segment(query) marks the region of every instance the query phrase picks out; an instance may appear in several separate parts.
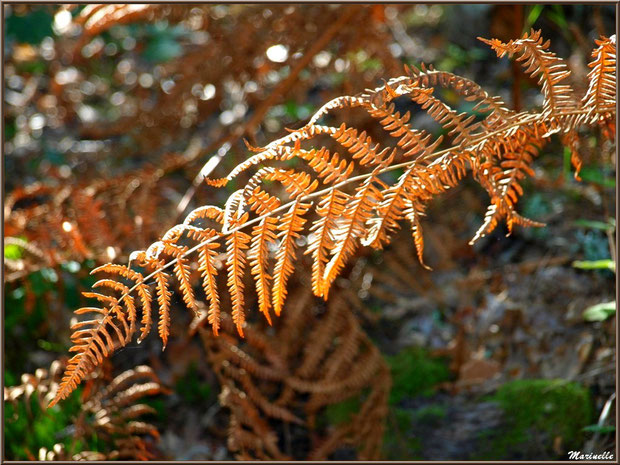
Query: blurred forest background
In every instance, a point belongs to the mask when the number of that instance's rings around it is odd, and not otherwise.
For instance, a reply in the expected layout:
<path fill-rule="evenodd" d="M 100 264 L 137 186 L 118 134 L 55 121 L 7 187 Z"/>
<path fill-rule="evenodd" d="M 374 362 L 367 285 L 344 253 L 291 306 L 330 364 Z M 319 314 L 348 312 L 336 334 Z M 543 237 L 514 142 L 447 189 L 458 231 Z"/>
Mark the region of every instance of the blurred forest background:
<path fill-rule="evenodd" d="M 6 459 L 68 458 L 92 450 L 91 458 L 133 457 L 178 460 L 222 460 L 235 458 L 235 444 L 228 441 L 229 409 L 223 407 L 220 382 L 205 353 L 213 342 L 188 334 L 189 315 L 178 305 L 167 350 L 154 335 L 115 354 L 98 378 L 86 384 L 70 399 L 45 412 L 39 404 L 58 379 L 60 363 L 67 359 L 72 311 L 86 302 L 80 294 L 94 283 L 88 271 L 107 261 L 126 263 L 129 252 L 146 247 L 197 205 L 222 203 L 231 192 L 206 187 L 199 173 L 222 176 L 248 156 L 243 139 L 259 147 L 304 123 L 322 104 L 339 95 L 353 95 L 403 73 L 403 65 L 425 63 L 470 78 L 517 109 L 533 108 L 540 103 L 538 87 L 507 59 L 501 59 L 475 37 L 514 39 L 532 27 L 541 29 L 554 51 L 569 62 L 575 88 L 584 89 L 594 39 L 615 33 L 615 5 L 260 5 L 109 5 L 100 7 L 4 4 L 4 361 Z M 364 342 L 379 347 L 392 376 L 381 456 L 393 460 L 566 459 L 567 450 L 601 453 L 615 450 L 615 145 L 590 133 L 579 183 L 570 171 L 570 152 L 555 141 L 544 148 L 519 207 L 522 214 L 548 225 L 539 229 L 518 229 L 508 238 L 504 225 L 472 247 L 467 244 L 485 214 L 487 195 L 480 187 L 467 181 L 432 203 L 425 223 L 426 261 L 435 271 L 425 271 L 418 263 L 409 233 L 405 231 L 384 252 L 364 252 L 332 292 L 341 311 L 355 316 L 350 324 L 365 330 Z M 287 457 L 306 458 L 320 434 L 327 438 L 346 429 L 360 408 L 359 396 L 322 406 L 310 433 L 293 422 L 268 420 L 279 450 Z M 119 374 L 144 364 L 149 366 L 140 396 L 148 407 L 133 410 L 145 420 L 125 429 L 113 391 L 97 398 L 97 392 Z M 309 277 L 298 270 L 289 306 L 324 306 L 310 296 Z M 364 447 L 354 441 L 327 454 L 330 459 L 364 459 Z M 412 115 L 413 127 L 433 130 L 432 120 L 424 113 Z M 459 112 L 469 109 L 455 98 Z"/>

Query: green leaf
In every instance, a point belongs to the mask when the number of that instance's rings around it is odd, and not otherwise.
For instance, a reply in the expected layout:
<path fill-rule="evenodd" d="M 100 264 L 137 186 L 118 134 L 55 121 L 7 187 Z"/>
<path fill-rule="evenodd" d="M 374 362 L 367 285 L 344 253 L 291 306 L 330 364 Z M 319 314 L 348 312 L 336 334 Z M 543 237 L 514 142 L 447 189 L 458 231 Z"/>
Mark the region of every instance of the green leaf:
<path fill-rule="evenodd" d="M 37 75 L 44 74 L 47 72 L 47 66 L 45 62 L 40 60 L 36 60 L 38 61 L 22 62 L 17 64 L 16 67 L 18 73 L 25 73 Z"/>
<path fill-rule="evenodd" d="M 580 176 L 583 181 L 590 182 L 600 185 L 606 188 L 615 188 L 615 179 L 608 175 L 606 176 L 601 168 L 590 166 L 585 166 L 580 171 Z"/>
<path fill-rule="evenodd" d="M 607 269 L 615 272 L 615 261 L 610 259 L 601 259 L 603 260 L 583 261 L 574 261 L 572 265 L 576 268 L 590 270 L 603 269 Z"/>
<path fill-rule="evenodd" d="M 37 345 L 42 349 L 48 352 L 57 352 L 62 353 L 68 349 L 69 348 L 65 347 L 63 344 L 47 341 L 42 339 L 38 339 L 40 340 L 37 340 Z"/>
<path fill-rule="evenodd" d="M 368 58 L 370 59 L 365 60 L 361 63 L 360 67 L 362 71 L 376 71 L 382 69 L 382 64 L 380 60 L 373 58 Z"/>
<path fill-rule="evenodd" d="M 5 119 L 5 133 L 4 131 L 5 137 L 5 141 L 8 141 L 13 139 L 17 131 L 16 129 L 16 125 L 14 121 L 6 121 Z"/>
<path fill-rule="evenodd" d="M 597 221 L 581 219 L 575 221 L 573 225 L 577 226 L 605 231 L 613 231 L 615 228 L 615 219 L 610 218 L 607 223 L 601 221 Z"/>
<path fill-rule="evenodd" d="M 568 30 L 568 25 L 564 11 L 560 5 L 552 5 L 553 11 L 548 13 L 548 17 L 564 30 Z"/>
<path fill-rule="evenodd" d="M 584 312 L 583 315 L 584 320 L 593 322 L 598 321 L 603 321 L 612 316 L 616 314 L 616 301 L 610 302 L 597 304 L 587 308 Z"/>
<path fill-rule="evenodd" d="M 545 5 L 534 5 L 530 11 L 527 18 L 525 27 L 524 28 L 524 32 L 528 32 L 531 27 L 532 27 L 539 17 L 543 10 L 544 6 Z"/>
<path fill-rule="evenodd" d="M 582 431 L 589 432 L 605 434 L 612 433 L 616 431 L 616 430 L 615 426 L 609 425 L 606 426 L 594 424 L 593 425 L 589 425 L 583 428 Z"/>
<path fill-rule="evenodd" d="M 563 175 L 564 179 L 570 179 L 571 167 L 571 151 L 568 147 L 564 147 L 563 156 Z"/>
<path fill-rule="evenodd" d="M 22 256 L 22 248 L 19 246 L 15 244 L 5 244 L 4 247 L 4 255 L 5 259 L 13 260 L 17 260 L 21 258 Z"/>

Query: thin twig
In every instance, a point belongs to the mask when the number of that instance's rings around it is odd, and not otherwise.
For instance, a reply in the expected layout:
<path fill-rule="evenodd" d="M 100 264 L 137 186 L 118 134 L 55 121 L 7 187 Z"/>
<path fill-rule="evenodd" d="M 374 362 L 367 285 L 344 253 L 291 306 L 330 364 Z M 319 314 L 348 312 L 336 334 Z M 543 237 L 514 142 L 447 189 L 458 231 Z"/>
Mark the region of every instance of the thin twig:
<path fill-rule="evenodd" d="M 248 122 L 245 127 L 244 132 L 251 136 L 256 126 L 262 121 L 265 114 L 281 96 L 285 94 L 295 83 L 298 75 L 310 62 L 315 55 L 324 49 L 325 46 L 341 31 L 343 27 L 360 9 L 359 5 L 347 7 L 337 21 L 333 22 L 313 44 L 291 70 L 288 76 L 269 96 L 256 111 Z"/>
<path fill-rule="evenodd" d="M 177 213 L 177 220 L 185 210 L 193 197 L 198 187 L 204 180 L 218 165 L 231 148 L 231 144 L 226 141 L 220 148 L 215 155 L 214 155 L 205 163 L 200 171 L 193 180 L 192 184 L 188 189 L 178 204 L 176 209 Z"/>
<path fill-rule="evenodd" d="M 616 394 L 614 391 L 605 403 L 598 420 L 597 425 L 599 429 L 603 427 L 608 417 L 611 410 L 611 406 L 616 398 Z M 584 449 L 584 453 L 593 453 L 596 445 L 600 437 L 600 431 L 596 431 L 592 438 L 585 444 Z"/>

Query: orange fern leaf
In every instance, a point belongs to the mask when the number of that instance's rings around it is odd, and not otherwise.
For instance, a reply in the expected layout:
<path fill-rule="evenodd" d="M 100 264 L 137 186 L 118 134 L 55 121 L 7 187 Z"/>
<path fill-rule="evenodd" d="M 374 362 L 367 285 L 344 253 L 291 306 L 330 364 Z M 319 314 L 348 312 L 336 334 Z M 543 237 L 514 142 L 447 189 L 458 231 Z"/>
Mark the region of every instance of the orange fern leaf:
<path fill-rule="evenodd" d="M 271 306 L 270 293 L 270 285 L 271 277 L 268 272 L 268 262 L 269 254 L 268 245 L 276 242 L 277 218 L 266 216 L 259 225 L 254 227 L 252 237 L 252 244 L 248 255 L 250 259 L 251 268 L 251 272 L 255 279 L 259 305 L 259 309 L 271 326 L 271 318 L 269 312 Z"/>
<path fill-rule="evenodd" d="M 380 144 L 373 144 L 373 139 L 364 132 L 360 133 L 354 128 L 349 128 L 343 123 L 336 132 L 330 135 L 351 153 L 354 160 L 359 160 L 360 165 L 375 164 L 381 163 L 390 151 L 390 148 L 386 148 L 380 151 Z"/>
<path fill-rule="evenodd" d="M 315 190 L 318 185 L 318 181 L 313 179 L 308 173 L 302 172 L 297 172 L 294 170 L 274 170 L 273 172 L 269 173 L 265 176 L 265 180 L 278 181 L 284 185 L 286 191 L 293 200 L 303 195 L 307 195 Z"/>
<path fill-rule="evenodd" d="M 170 318 L 170 302 L 172 293 L 169 289 L 168 282 L 168 275 L 162 271 L 160 271 L 155 274 L 154 278 L 156 282 L 157 294 L 157 298 L 159 306 L 159 315 L 158 332 L 163 344 L 162 351 L 166 347 L 169 334 Z M 151 322 L 150 314 L 144 314 L 149 316 L 142 321 L 143 329 L 139 342 L 150 332 Z"/>
<path fill-rule="evenodd" d="M 135 325 L 137 318 L 137 312 L 134 299 L 130 294 L 130 290 L 129 287 L 120 282 L 109 279 L 102 279 L 93 284 L 93 288 L 101 287 L 102 286 L 112 289 L 122 294 L 121 300 L 125 303 L 127 309 L 130 326 L 128 333 L 128 337 L 131 337 L 135 331 Z"/>
<path fill-rule="evenodd" d="M 575 108 L 575 103 L 572 86 L 559 84 L 571 74 L 564 60 L 547 50 L 549 46 L 549 41 L 543 42 L 540 31 L 532 30 L 529 34 L 525 34 L 521 39 L 512 40 L 505 44 L 497 40 L 478 39 L 491 46 L 498 56 L 519 54 L 516 60 L 522 62 L 525 72 L 533 77 L 538 77 L 545 99 L 543 105 L 543 113 L 550 115 L 557 111 Z"/>
<path fill-rule="evenodd" d="M 432 136 L 424 131 L 419 131 L 411 129 L 408 123 L 410 116 L 409 112 L 401 116 L 399 112 L 395 111 L 395 104 L 391 104 L 386 108 L 374 108 L 369 109 L 369 114 L 376 118 L 381 118 L 380 123 L 389 134 L 393 137 L 398 138 L 397 145 L 405 151 L 403 157 L 415 157 L 420 156 L 421 147 L 426 147 Z M 443 138 L 439 137 L 433 145 L 433 149 L 429 149 L 430 153 L 437 147 Z"/>
<path fill-rule="evenodd" d="M 592 69 L 588 75 L 589 85 L 586 93 L 582 100 L 582 106 L 590 111 L 594 118 L 594 123 L 597 119 L 596 112 L 614 109 L 617 103 L 616 100 L 616 35 L 609 38 L 604 38 L 594 41 L 598 47 L 592 53 L 593 61 L 588 65 Z"/>
<path fill-rule="evenodd" d="M 368 233 L 362 241 L 362 245 L 382 248 L 383 244 L 390 241 L 389 234 L 399 227 L 399 222 L 402 218 L 406 199 L 413 197 L 420 197 L 424 196 L 426 200 L 439 192 L 429 184 L 429 189 L 419 189 L 419 185 L 413 182 L 415 177 L 419 177 L 424 169 L 421 165 L 414 163 L 407 168 L 396 184 L 383 192 L 384 199 L 377 207 L 377 215 L 368 221 Z M 429 137 L 422 138 L 421 134 L 409 133 L 407 145 L 410 152 L 425 154 L 432 153 L 440 140 L 435 141 L 432 145 L 428 145 Z M 423 192 L 428 191 L 428 196 Z M 449 169 L 454 168 L 450 164 Z"/>
<path fill-rule="evenodd" d="M 227 259 L 226 263 L 228 270 L 228 284 L 232 302 L 232 310 L 233 320 L 237 328 L 239 335 L 243 338 L 243 325 L 245 320 L 244 297 L 244 289 L 243 276 L 246 262 L 245 251 L 249 246 L 251 236 L 237 229 L 247 221 L 249 213 L 245 213 L 239 218 L 235 215 L 231 224 L 233 229 L 230 233 L 227 243 Z"/>
<path fill-rule="evenodd" d="M 171 242 L 163 242 L 163 251 L 175 258 L 174 267 L 174 272 L 177 278 L 184 302 L 189 309 L 197 316 L 196 303 L 190 276 L 190 269 L 188 264 L 188 260 L 184 258 L 188 248 L 178 246 Z"/>
<path fill-rule="evenodd" d="M 348 162 L 344 159 L 341 159 L 337 153 L 332 154 L 325 148 L 318 150 L 305 151 L 301 150 L 297 151 L 293 151 L 286 157 L 283 160 L 289 159 L 296 156 L 308 162 L 308 164 L 317 174 L 319 178 L 323 178 L 323 184 L 338 183 L 344 181 L 351 175 L 355 167 L 354 163 Z"/>
<path fill-rule="evenodd" d="M 472 140 L 471 133 L 478 126 L 473 124 L 476 115 L 470 115 L 468 118 L 466 113 L 458 113 L 443 102 L 432 95 L 432 88 L 430 89 L 416 89 L 411 96 L 412 101 L 418 103 L 429 115 L 443 126 L 443 128 L 449 130 L 449 134 L 454 136 L 454 143 L 457 145 L 464 141 L 468 141 Z"/>
<path fill-rule="evenodd" d="M 404 216 L 408 219 L 410 223 L 415 246 L 419 262 L 426 269 L 430 270 L 431 268 L 426 265 L 423 260 L 424 244 L 421 225 L 420 224 L 419 218 L 424 215 L 423 211 L 421 207 L 416 208 L 416 205 L 410 200 L 406 198 L 405 207 L 403 211 Z"/>
<path fill-rule="evenodd" d="M 502 155 L 501 168 L 494 171 L 486 187 L 490 190 L 491 198 L 491 204 L 486 213 L 484 222 L 470 242 L 472 243 L 493 231 L 498 224 L 500 219 L 505 218 L 510 233 L 514 224 L 529 226 L 541 227 L 545 224 L 524 218 L 516 213 L 515 206 L 519 197 L 523 194 L 523 190 L 519 183 L 524 177 L 534 175 L 531 165 L 541 146 L 545 143 L 543 138 L 536 139 L 533 132 L 524 129 L 516 131 L 515 138 L 508 139 L 501 144 Z"/>
<path fill-rule="evenodd" d="M 312 254 L 313 261 L 312 266 L 312 285 L 314 294 L 319 297 L 324 297 L 324 284 L 323 280 L 325 264 L 328 260 L 327 252 L 333 248 L 334 243 L 333 232 L 336 228 L 337 222 L 341 217 L 346 207 L 346 204 L 349 199 L 349 195 L 334 188 L 329 193 L 323 196 L 317 208 L 317 213 L 321 218 L 313 224 L 306 254 Z"/>
<path fill-rule="evenodd" d="M 177 258 L 174 268 L 175 273 L 179 282 L 183 297 L 183 299 L 186 304 L 192 311 L 196 312 L 196 304 L 190 276 L 190 269 L 188 264 L 188 260 L 181 258 Z"/>
<path fill-rule="evenodd" d="M 84 322 L 84 326 L 90 326 L 90 329 L 80 329 L 72 337 L 73 346 L 69 350 L 77 353 L 69 361 L 55 398 L 50 403 L 50 408 L 61 400 L 69 396 L 81 381 L 86 376 L 99 364 L 103 362 L 103 356 L 107 356 L 119 346 L 125 345 L 126 337 L 114 321 L 120 321 L 126 324 L 126 320 L 121 309 L 116 305 L 111 308 L 101 309 L 88 307 L 77 310 L 75 314 L 94 313 L 100 314 L 104 317 Z M 109 332 L 108 327 L 114 330 L 118 343 L 114 343 L 114 339 Z"/>
<path fill-rule="evenodd" d="M 371 177 L 367 178 L 352 198 L 350 203 L 344 211 L 341 223 L 331 233 L 334 239 L 334 249 L 332 257 L 325 267 L 323 279 L 323 297 L 327 298 L 329 288 L 344 266 L 346 262 L 356 250 L 358 239 L 364 237 L 366 232 L 365 224 L 372 214 L 372 208 L 382 200 L 381 190 L 377 186 L 385 188 L 385 184 L 379 180 L 378 176 L 384 164 L 375 168 Z"/>
<path fill-rule="evenodd" d="M 475 82 L 463 77 L 444 71 L 436 70 L 431 67 L 428 69 L 418 69 L 414 67 L 405 66 L 406 73 L 415 79 L 411 84 L 417 87 L 431 87 L 440 86 L 445 88 L 449 88 L 465 98 L 468 101 L 477 101 L 471 112 L 488 113 L 481 125 L 488 129 L 492 129 L 496 128 L 500 125 L 509 121 L 515 116 L 515 112 L 506 108 L 505 104 L 499 96 L 494 96 L 490 95 Z"/>
<path fill-rule="evenodd" d="M 261 189 L 258 185 L 257 185 L 247 199 L 247 203 L 251 206 L 249 207 L 259 215 L 263 215 L 271 212 L 277 209 L 281 204 L 280 200 L 277 197 L 270 194 Z"/>
<path fill-rule="evenodd" d="M 208 321 L 212 326 L 214 334 L 218 334 L 220 324 L 219 320 L 220 308 L 220 302 L 216 283 L 217 269 L 215 265 L 215 249 L 219 248 L 220 243 L 206 243 L 200 250 L 198 259 L 199 265 L 199 270 L 202 274 L 204 291 L 209 301 Z"/>
<path fill-rule="evenodd" d="M 300 238 L 300 234 L 306 221 L 303 217 L 312 204 L 297 202 L 293 204 L 288 212 L 284 214 L 281 223 L 277 226 L 280 231 L 279 237 L 281 241 L 280 245 L 276 254 L 276 264 L 274 268 L 273 299 L 273 305 L 276 316 L 280 315 L 287 293 L 287 280 L 294 270 L 295 248 L 296 250 L 295 241 Z"/>

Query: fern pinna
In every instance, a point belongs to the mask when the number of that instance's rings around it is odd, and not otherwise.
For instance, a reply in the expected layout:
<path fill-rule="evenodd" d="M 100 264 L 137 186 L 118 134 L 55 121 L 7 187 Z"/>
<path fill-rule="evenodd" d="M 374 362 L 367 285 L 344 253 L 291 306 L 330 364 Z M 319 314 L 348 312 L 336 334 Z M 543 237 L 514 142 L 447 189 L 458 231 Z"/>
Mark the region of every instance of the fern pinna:
<path fill-rule="evenodd" d="M 470 170 L 473 177 L 490 195 L 490 204 L 483 223 L 471 242 L 489 234 L 503 220 L 511 231 L 514 225 L 542 226 L 518 214 L 515 207 L 523 192 L 521 181 L 532 174 L 532 161 L 553 134 L 557 133 L 573 152 L 572 161 L 578 173 L 580 165 L 578 129 L 599 124 L 611 138 L 615 124 L 616 51 L 615 36 L 596 41 L 586 94 L 580 98 L 566 80 L 570 73 L 564 61 L 551 52 L 539 33 L 534 31 L 508 43 L 483 39 L 500 57 L 507 55 L 522 63 L 526 73 L 539 81 L 544 99 L 541 111 L 517 112 L 507 109 L 499 97 L 490 95 L 471 80 L 422 65 L 420 69 L 406 68 L 406 74 L 357 96 L 336 98 L 318 110 L 307 124 L 260 149 L 249 147 L 255 153 L 224 178 L 207 180 L 211 186 L 224 187 L 246 170 L 257 169 L 245 186 L 232 194 L 223 208 L 203 205 L 146 250 L 132 253 L 129 266 L 107 264 L 92 271 L 106 276 L 93 286 L 107 293 L 89 293 L 101 306 L 77 309 L 76 313 L 96 316 L 73 326 L 73 355 L 52 405 L 66 397 L 97 364 L 119 347 L 126 345 L 140 326 L 139 342 L 151 331 L 153 299 L 159 304 L 159 333 L 165 345 L 168 337 L 173 279 L 178 283 L 181 298 L 190 310 L 197 312 L 192 273 L 195 258 L 209 305 L 208 321 L 216 335 L 220 327 L 220 300 L 216 274 L 225 274 L 232 304 L 232 321 L 242 337 L 245 318 L 244 277 L 249 270 L 255 281 L 260 310 L 268 321 L 283 310 L 287 294 L 287 282 L 294 271 L 299 248 L 312 257 L 312 289 L 316 295 L 327 299 L 331 285 L 361 245 L 380 249 L 391 241 L 391 235 L 405 219 L 411 225 L 414 245 L 421 262 L 423 257 L 422 218 L 429 200 L 455 186 Z M 379 123 L 389 143 L 382 144 L 345 123 L 327 124 L 336 119 L 335 111 L 347 108 L 360 108 Z M 397 112 L 394 100 L 403 97 L 415 102 L 445 129 L 447 141 L 411 127 L 410 114 Z M 456 112 L 435 94 L 443 87 L 476 104 L 471 115 Z M 327 139 L 341 148 L 339 154 L 318 141 Z M 390 185 L 386 172 L 401 171 L 397 180 Z"/>

